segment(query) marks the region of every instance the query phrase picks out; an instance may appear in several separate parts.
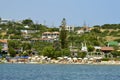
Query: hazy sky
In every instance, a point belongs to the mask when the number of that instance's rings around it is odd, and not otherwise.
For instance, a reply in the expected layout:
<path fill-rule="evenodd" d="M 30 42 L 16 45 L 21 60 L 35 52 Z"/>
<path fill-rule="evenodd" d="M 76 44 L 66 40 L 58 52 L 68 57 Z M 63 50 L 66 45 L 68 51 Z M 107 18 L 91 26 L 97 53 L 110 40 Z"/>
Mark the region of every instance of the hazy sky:
<path fill-rule="evenodd" d="M 47 25 L 51 26 L 54 24 L 55 26 L 59 26 L 60 25 L 63 18 L 67 18 L 66 19 L 68 25 L 82 26 L 84 22 L 85 21 L 87 25 L 91 26 L 96 25 L 102 25 L 107 23 L 112 24 L 116 23 L 120 23 L 120 0 L 0 0 L 0 17 L 4 19 L 22 20 L 24 19 L 31 18 L 35 22 L 42 23 L 46 22 Z"/>

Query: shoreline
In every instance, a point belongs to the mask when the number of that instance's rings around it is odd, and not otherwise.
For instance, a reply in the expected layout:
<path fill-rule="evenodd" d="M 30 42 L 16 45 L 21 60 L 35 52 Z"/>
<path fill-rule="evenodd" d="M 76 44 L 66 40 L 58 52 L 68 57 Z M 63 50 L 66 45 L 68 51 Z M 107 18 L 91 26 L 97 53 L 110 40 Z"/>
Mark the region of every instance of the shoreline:
<path fill-rule="evenodd" d="M 104 62 L 92 63 L 47 63 L 33 62 L 13 62 L 15 63 L 7 62 L 0 62 L 0 64 L 54 64 L 67 65 L 120 65 L 120 60 L 119 63 L 111 63 L 108 61 L 102 61 Z"/>

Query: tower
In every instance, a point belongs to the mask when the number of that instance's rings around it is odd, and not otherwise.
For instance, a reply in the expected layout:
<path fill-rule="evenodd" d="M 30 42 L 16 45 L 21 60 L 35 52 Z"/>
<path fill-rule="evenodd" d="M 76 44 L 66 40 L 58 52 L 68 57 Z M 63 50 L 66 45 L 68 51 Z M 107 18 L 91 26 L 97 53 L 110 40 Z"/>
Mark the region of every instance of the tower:
<path fill-rule="evenodd" d="M 83 28 L 84 32 L 87 32 L 88 30 L 88 26 L 87 26 L 85 21 L 84 20 Z"/>

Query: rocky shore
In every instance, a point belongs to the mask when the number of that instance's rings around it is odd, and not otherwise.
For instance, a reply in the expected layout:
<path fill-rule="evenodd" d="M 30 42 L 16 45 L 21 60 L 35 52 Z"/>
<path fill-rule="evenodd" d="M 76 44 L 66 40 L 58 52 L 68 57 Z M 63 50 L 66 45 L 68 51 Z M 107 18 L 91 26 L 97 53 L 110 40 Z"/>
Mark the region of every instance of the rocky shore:
<path fill-rule="evenodd" d="M 101 64 L 104 65 L 102 64 L 111 65 L 120 65 L 120 61 L 111 60 L 107 61 L 102 61 L 101 58 L 79 58 L 73 57 L 75 58 L 65 57 L 58 57 L 57 59 L 53 59 L 46 57 L 48 56 L 43 57 L 45 56 L 32 56 L 34 57 L 22 58 L 17 58 L 3 59 L 0 60 L 0 63 L 16 63 L 20 64 L 18 63 L 32 64 L 99 64 L 97 65 Z"/>

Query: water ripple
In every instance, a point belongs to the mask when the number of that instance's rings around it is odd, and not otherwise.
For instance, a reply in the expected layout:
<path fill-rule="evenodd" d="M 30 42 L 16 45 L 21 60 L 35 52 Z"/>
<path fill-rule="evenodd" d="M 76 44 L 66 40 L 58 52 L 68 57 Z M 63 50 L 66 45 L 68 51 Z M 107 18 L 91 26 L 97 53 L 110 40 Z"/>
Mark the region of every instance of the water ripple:
<path fill-rule="evenodd" d="M 110 65 L 112 66 L 108 65 L 98 65 L 100 66 L 96 65 L 67 65 L 51 64 L 38 64 L 40 65 L 34 64 L 0 64 L 0 80 L 116 80 L 120 78 L 120 66 Z"/>

